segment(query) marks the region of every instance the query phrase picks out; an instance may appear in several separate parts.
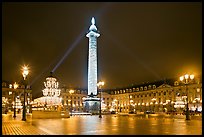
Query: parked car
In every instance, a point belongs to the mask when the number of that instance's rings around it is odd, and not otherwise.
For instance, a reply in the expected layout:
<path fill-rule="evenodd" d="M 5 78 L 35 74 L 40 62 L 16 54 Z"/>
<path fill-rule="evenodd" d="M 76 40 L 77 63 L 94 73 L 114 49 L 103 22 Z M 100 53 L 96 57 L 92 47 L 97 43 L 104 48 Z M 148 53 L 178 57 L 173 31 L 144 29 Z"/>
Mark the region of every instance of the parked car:
<path fill-rule="evenodd" d="M 155 114 L 155 112 L 153 111 L 149 111 L 149 110 L 144 113 L 149 114 Z"/>
<path fill-rule="evenodd" d="M 135 114 L 135 112 L 131 111 L 130 110 L 129 114 Z"/>

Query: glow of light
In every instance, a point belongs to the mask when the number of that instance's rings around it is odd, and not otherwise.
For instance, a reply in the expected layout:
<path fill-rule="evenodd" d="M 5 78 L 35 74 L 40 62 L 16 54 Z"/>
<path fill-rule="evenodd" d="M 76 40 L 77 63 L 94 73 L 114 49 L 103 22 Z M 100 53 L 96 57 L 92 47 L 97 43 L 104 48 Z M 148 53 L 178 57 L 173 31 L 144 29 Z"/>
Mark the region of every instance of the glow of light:
<path fill-rule="evenodd" d="M 190 75 L 190 79 L 194 79 L 194 75 Z"/>
<path fill-rule="evenodd" d="M 159 104 L 157 102 L 154 104 Z"/>
<path fill-rule="evenodd" d="M 25 66 L 25 64 L 22 68 L 22 74 L 24 78 L 24 81 L 26 77 L 29 73 L 28 66 Z"/>
<path fill-rule="evenodd" d="M 166 100 L 167 103 L 171 102 L 169 101 L 171 100 Z"/>
<path fill-rule="evenodd" d="M 12 84 L 9 84 L 9 88 L 12 88 Z"/>
<path fill-rule="evenodd" d="M 182 75 L 180 78 L 180 81 L 183 81 L 184 77 Z"/>
<path fill-rule="evenodd" d="M 46 96 L 52 97 L 56 97 L 60 95 L 60 91 L 61 91 L 58 86 L 59 86 L 59 85 L 56 78 L 52 77 L 47 77 L 46 80 L 46 82 L 44 82 L 45 89 L 41 90 L 43 91 L 43 95 Z"/>
<path fill-rule="evenodd" d="M 66 50 L 65 54 L 63 56 L 57 64 L 53 69 L 52 72 L 56 72 L 55 71 L 62 63 L 65 59 L 71 52 L 81 40 L 83 38 L 85 31 L 86 30 L 83 30 L 74 42 L 70 47 L 68 50 Z"/>
<path fill-rule="evenodd" d="M 72 94 L 74 93 L 74 90 L 70 90 L 69 93 Z"/>
<path fill-rule="evenodd" d="M 189 77 L 189 75 L 187 73 L 184 77 L 186 78 L 184 79 L 188 79 Z"/>
<path fill-rule="evenodd" d="M 152 101 L 156 101 L 156 98 L 153 98 Z"/>
<path fill-rule="evenodd" d="M 17 89 L 18 87 L 18 85 L 15 81 L 14 85 L 14 89 Z"/>

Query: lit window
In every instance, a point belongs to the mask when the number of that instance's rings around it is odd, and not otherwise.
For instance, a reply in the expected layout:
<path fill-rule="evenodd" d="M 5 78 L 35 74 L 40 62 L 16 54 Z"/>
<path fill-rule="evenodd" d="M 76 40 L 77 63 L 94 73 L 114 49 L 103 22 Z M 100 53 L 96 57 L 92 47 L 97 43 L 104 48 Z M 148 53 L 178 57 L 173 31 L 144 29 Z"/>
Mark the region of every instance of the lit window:
<path fill-rule="evenodd" d="M 146 87 L 145 85 L 144 90 L 147 90 L 147 86 Z"/>

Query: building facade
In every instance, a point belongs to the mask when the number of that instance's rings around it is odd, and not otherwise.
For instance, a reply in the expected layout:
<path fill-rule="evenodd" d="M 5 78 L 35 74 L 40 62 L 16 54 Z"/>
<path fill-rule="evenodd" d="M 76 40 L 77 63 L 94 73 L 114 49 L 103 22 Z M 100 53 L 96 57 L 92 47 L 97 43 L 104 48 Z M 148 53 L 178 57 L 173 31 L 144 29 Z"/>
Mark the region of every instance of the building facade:
<path fill-rule="evenodd" d="M 24 89 L 25 91 L 26 100 L 25 102 L 27 110 L 27 113 L 31 112 L 31 108 L 30 104 L 32 100 L 32 91 L 30 86 L 28 85 L 26 89 L 25 90 L 25 85 L 21 84 L 20 83 L 16 89 L 14 88 L 14 84 L 10 82 L 2 81 L 2 113 L 5 113 L 14 111 L 14 105 L 16 108 L 16 110 L 19 114 L 22 110 L 22 108 L 24 100 Z"/>
<path fill-rule="evenodd" d="M 88 94 L 87 90 L 81 89 L 77 89 L 67 88 L 63 87 L 62 89 L 61 87 L 61 92 L 62 104 L 63 108 L 62 106 L 62 110 L 71 111 L 71 110 L 77 112 L 81 112 L 85 111 L 82 109 L 84 108 L 83 105 L 83 99 L 87 97 L 87 92 Z M 71 89 L 73 92 L 72 94 L 70 91 Z"/>
<path fill-rule="evenodd" d="M 186 108 L 186 99 L 188 95 L 189 107 L 189 111 L 202 111 L 202 79 L 196 79 L 190 84 L 186 86 L 178 81 L 170 79 L 171 80 L 166 80 L 149 83 L 138 85 L 131 86 L 123 88 L 111 89 L 103 89 L 101 98 L 102 102 L 102 112 L 109 112 L 114 111 L 120 113 L 131 113 L 129 112 L 136 113 L 149 111 L 160 112 L 183 112 Z M 73 107 L 73 110 L 79 111 L 83 111 L 83 98 L 87 96 L 87 90 L 81 89 L 75 89 L 73 95 L 68 92 L 72 89 L 66 88 L 68 89 L 62 89 L 61 96 L 63 99 L 63 103 L 62 103 L 65 108 L 70 106 L 72 103 Z M 99 95 L 96 96 L 100 97 Z"/>
<path fill-rule="evenodd" d="M 187 85 L 187 86 L 181 83 L 177 80 L 168 80 L 158 81 L 150 83 L 146 83 L 138 85 L 134 85 L 127 87 L 111 89 L 101 89 L 102 91 L 101 99 L 102 103 L 102 113 L 109 112 L 128 113 L 132 112 L 133 113 L 137 113 L 149 111 L 160 112 L 183 112 L 186 108 L 186 100 L 188 95 L 189 107 L 189 111 L 202 111 L 202 78 L 196 79 L 191 83 Z M 65 87 L 61 87 L 61 93 L 59 97 L 61 100 L 60 106 L 62 111 L 79 112 L 85 112 L 84 107 L 84 98 L 86 98 L 88 94 L 87 89 L 72 88 L 68 88 L 64 86 Z M 2 111 L 4 114 L 7 108 L 7 111 L 13 111 L 14 105 L 14 97 L 16 96 L 16 108 L 22 110 L 23 99 L 23 95 L 25 87 L 24 85 L 19 85 L 18 89 L 14 89 L 9 82 L 2 82 Z M 26 91 L 26 101 L 27 111 L 28 113 L 32 98 L 32 91 L 30 87 Z M 100 98 L 100 96 L 98 93 L 97 97 Z M 72 90 L 74 92 L 69 92 Z"/>

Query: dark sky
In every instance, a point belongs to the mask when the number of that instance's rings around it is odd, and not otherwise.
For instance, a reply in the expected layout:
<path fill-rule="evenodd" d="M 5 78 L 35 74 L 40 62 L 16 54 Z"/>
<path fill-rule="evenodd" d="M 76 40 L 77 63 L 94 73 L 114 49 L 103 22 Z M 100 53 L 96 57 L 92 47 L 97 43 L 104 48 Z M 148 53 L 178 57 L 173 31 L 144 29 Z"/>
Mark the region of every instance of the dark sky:
<path fill-rule="evenodd" d="M 96 25 L 101 35 L 98 39 L 98 78 L 105 81 L 104 89 L 121 87 L 144 82 L 150 82 L 167 78 L 178 77 L 186 73 L 202 74 L 202 13 L 202 2 L 194 2 L 161 3 L 151 2 L 115 3 L 98 2 L 92 3 L 88 2 L 80 3 L 47 2 L 31 3 L 15 2 L 17 3 L 2 3 L 2 79 L 8 81 L 20 81 L 22 78 L 20 69 L 22 65 L 28 64 L 30 68 L 29 81 L 31 83 L 34 97 L 42 95 L 43 83 L 52 70 L 55 70 L 54 74 L 58 79 L 60 86 L 65 85 L 69 87 L 76 87 L 87 88 L 88 56 L 88 38 L 85 36 L 91 24 L 91 18 L 94 16 L 96 20 Z"/>

